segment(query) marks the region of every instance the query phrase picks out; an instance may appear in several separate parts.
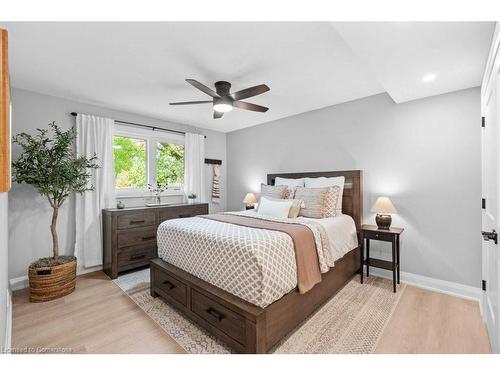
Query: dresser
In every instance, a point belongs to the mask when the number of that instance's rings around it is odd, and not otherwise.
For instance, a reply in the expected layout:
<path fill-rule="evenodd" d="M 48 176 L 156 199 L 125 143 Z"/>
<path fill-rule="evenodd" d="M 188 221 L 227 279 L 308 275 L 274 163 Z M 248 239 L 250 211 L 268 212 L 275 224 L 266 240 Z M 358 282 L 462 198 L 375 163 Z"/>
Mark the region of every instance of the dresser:
<path fill-rule="evenodd" d="M 106 209 L 102 210 L 103 220 L 103 270 L 112 279 L 116 278 L 119 272 L 125 271 L 148 265 L 151 259 L 157 257 L 157 246 L 156 235 L 159 224 L 168 219 L 191 217 L 198 215 L 208 214 L 208 203 L 198 204 L 175 204 L 166 206 L 129 208 L 123 209 Z"/>

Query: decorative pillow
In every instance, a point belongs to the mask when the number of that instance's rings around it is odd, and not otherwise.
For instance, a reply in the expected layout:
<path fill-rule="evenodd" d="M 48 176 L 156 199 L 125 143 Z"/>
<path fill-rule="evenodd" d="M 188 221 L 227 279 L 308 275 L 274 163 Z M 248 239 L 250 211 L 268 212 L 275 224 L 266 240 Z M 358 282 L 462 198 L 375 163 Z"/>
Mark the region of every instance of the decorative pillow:
<path fill-rule="evenodd" d="M 313 218 L 322 218 L 323 214 L 325 201 L 325 197 L 328 191 L 328 188 L 313 188 L 297 187 L 295 194 L 295 199 L 299 199 L 304 202 L 304 206 L 300 210 L 300 216 L 308 217 Z"/>
<path fill-rule="evenodd" d="M 289 212 L 293 204 L 293 200 L 284 200 L 270 199 L 265 197 L 261 197 L 260 202 L 258 206 L 257 213 L 262 215 L 269 216 L 277 218 L 288 218 Z"/>
<path fill-rule="evenodd" d="M 345 176 L 339 176 L 337 177 L 324 177 L 312 178 L 306 177 L 304 180 L 304 186 L 307 188 L 322 188 L 326 187 L 339 186 L 340 189 L 336 206 L 337 208 L 337 213 L 340 214 L 342 213 L 342 200 L 345 181 Z"/>
<path fill-rule="evenodd" d="M 279 186 L 283 185 L 287 186 L 287 195 L 286 199 L 293 199 L 294 197 L 295 189 L 298 187 L 303 187 L 304 185 L 304 178 L 292 179 L 277 177 L 275 179 L 275 185 L 279 185 Z"/>
<path fill-rule="evenodd" d="M 283 186 L 261 184 L 261 192 L 260 197 L 264 197 L 278 199 L 286 199 L 289 197 L 289 193 L 287 187 L 288 186 L 282 185 Z"/>
<path fill-rule="evenodd" d="M 298 199 L 294 199 L 291 207 L 289 213 L 288 218 L 297 218 L 299 215 L 300 211 L 303 206 L 305 207 L 304 203 L 302 200 Z"/>
<path fill-rule="evenodd" d="M 333 186 L 329 187 L 325 195 L 323 211 L 323 217 L 333 217 L 342 212 L 337 206 L 338 202 L 338 197 L 340 193 L 340 186 Z"/>

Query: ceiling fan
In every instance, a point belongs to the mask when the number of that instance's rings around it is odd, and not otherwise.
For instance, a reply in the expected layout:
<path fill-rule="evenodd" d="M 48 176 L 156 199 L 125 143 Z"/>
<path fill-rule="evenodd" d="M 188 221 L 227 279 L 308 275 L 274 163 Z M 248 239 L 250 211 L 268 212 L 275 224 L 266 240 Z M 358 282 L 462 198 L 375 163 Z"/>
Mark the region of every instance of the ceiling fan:
<path fill-rule="evenodd" d="M 168 103 L 171 105 L 187 105 L 196 104 L 213 103 L 213 115 L 214 119 L 221 118 L 225 112 L 231 111 L 233 107 L 248 110 L 260 112 L 265 112 L 269 109 L 266 107 L 242 101 L 240 100 L 263 94 L 271 89 L 266 85 L 262 84 L 232 93 L 230 93 L 231 83 L 224 81 L 219 81 L 214 84 L 216 91 L 214 91 L 208 87 L 193 79 L 186 79 L 186 81 L 201 91 L 212 97 L 212 100 Z"/>

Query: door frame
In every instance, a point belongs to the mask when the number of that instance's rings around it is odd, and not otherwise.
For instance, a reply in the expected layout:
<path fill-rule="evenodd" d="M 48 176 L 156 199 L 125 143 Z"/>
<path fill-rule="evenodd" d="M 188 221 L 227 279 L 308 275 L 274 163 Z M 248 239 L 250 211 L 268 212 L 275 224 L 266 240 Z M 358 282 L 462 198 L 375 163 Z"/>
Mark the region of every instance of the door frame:
<path fill-rule="evenodd" d="M 481 85 L 481 115 L 486 116 L 486 110 L 485 103 L 491 93 L 490 88 L 492 74 L 497 72 L 500 68 L 500 27 L 497 21 L 495 28 Z M 490 332 L 490 327 L 488 325 L 488 310 L 486 294 L 484 290 L 481 295 L 481 312 L 483 320 L 487 327 L 493 352 L 500 353 L 500 335 L 496 332 Z M 484 134 L 485 128 L 481 128 L 481 171 L 482 197 L 485 197 L 485 177 L 483 172 L 485 155 L 484 154 Z M 482 242 L 481 248 L 482 260 L 482 276 L 483 280 L 488 280 L 488 268 L 486 262 L 486 258 L 485 247 Z M 482 229 L 488 231 L 492 228 L 483 228 L 484 218 L 485 213 L 482 209 Z M 496 130 L 500 132 L 500 113 L 496 116 L 499 121 Z M 500 82 L 492 82 L 500 86 Z M 488 120 L 486 117 L 486 127 Z M 496 95 L 500 94 L 498 91 Z"/>

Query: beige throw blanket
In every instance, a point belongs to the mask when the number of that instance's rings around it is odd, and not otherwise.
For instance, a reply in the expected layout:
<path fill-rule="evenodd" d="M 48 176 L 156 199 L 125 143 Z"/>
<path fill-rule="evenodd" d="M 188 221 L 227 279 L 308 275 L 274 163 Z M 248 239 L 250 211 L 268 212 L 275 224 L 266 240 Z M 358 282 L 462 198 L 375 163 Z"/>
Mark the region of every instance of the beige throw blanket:
<path fill-rule="evenodd" d="M 289 235 L 292 239 L 294 246 L 297 269 L 297 282 L 299 293 L 303 294 L 313 288 L 317 283 L 321 282 L 321 275 L 319 262 L 315 239 L 312 230 L 305 225 L 292 223 L 284 223 L 265 220 L 253 217 L 222 214 L 213 214 L 209 215 L 199 216 L 208 219 L 247 227 L 277 231 L 283 232 Z"/>

